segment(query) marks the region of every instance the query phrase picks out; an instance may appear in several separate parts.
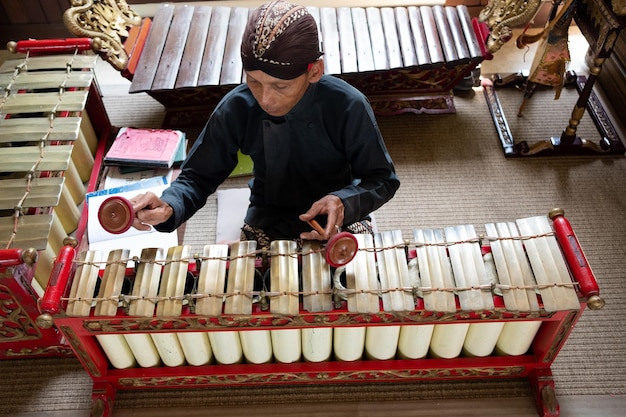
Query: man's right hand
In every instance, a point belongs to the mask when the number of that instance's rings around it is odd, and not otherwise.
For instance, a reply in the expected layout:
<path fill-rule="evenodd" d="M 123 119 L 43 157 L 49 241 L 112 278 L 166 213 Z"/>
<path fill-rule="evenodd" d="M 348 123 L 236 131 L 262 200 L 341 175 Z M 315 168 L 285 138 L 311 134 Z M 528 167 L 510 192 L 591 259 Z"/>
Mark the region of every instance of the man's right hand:
<path fill-rule="evenodd" d="M 148 193 L 138 195 L 130 199 L 135 215 L 132 226 L 139 230 L 150 230 L 152 226 L 160 224 L 168 220 L 173 214 L 173 210 L 171 206 L 163 201 L 152 192 L 146 192 Z"/>

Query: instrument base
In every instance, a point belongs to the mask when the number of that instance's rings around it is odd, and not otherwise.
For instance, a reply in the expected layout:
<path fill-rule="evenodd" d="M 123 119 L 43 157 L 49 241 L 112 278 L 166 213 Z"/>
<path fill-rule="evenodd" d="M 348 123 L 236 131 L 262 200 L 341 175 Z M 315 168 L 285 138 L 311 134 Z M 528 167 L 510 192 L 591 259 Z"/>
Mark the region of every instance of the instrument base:
<path fill-rule="evenodd" d="M 514 76 L 503 78 L 496 74 L 494 83 L 488 82 L 483 82 L 483 90 L 505 157 L 581 155 L 622 155 L 626 152 L 626 148 L 596 94 L 592 92 L 586 104 L 586 108 L 602 138 L 598 143 L 587 140 L 565 131 L 559 136 L 551 137 L 545 140 L 529 144 L 526 140 L 515 140 L 508 124 L 506 116 L 495 90 L 495 85 L 502 86 L 519 86 L 524 84 L 525 77 L 519 73 Z M 586 82 L 586 76 L 578 76 L 574 78 L 576 87 L 580 94 Z"/>

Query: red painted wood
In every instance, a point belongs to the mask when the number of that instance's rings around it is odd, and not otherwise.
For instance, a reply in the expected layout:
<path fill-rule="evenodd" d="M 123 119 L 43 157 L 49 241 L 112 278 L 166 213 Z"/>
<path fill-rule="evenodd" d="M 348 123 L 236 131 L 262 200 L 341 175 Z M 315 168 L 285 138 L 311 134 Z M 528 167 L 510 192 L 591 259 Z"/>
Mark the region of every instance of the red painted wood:
<path fill-rule="evenodd" d="M 23 40 L 16 42 L 16 52 L 21 53 L 28 53 L 32 56 L 46 54 L 72 53 L 77 50 L 80 51 L 84 51 L 91 50 L 91 44 L 92 42 L 90 38 L 67 38 L 65 39 L 35 39 Z"/>
<path fill-rule="evenodd" d="M 599 296 L 600 292 L 598 285 L 584 253 L 569 221 L 564 217 L 563 212 L 557 212 L 552 216 L 553 224 L 557 239 L 560 245 L 567 262 L 570 266 L 570 270 L 575 279 L 578 283 L 580 291 L 585 298 L 589 298 L 593 296 Z"/>

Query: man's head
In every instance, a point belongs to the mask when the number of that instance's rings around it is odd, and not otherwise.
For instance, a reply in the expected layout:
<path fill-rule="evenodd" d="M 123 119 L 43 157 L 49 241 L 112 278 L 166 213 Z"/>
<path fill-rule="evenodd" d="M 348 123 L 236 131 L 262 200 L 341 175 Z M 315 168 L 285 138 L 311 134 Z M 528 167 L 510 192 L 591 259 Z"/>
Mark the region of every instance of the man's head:
<path fill-rule="evenodd" d="M 322 54 L 319 49 L 319 40 L 316 22 L 305 7 L 293 5 L 281 0 L 267 3 L 252 11 L 242 39 L 241 54 L 244 69 L 247 76 L 247 84 L 261 107 L 269 114 L 275 116 L 282 116 L 292 109 L 303 96 L 310 83 L 319 81 L 323 72 L 323 62 L 319 59 Z"/>
<path fill-rule="evenodd" d="M 242 38 L 241 53 L 244 70 L 249 71 L 260 70 L 273 77 L 285 80 L 293 79 L 307 72 L 308 65 L 316 61 L 322 54 L 319 50 L 318 32 L 316 23 L 305 7 L 294 5 L 282 0 L 267 3 L 252 11 Z"/>

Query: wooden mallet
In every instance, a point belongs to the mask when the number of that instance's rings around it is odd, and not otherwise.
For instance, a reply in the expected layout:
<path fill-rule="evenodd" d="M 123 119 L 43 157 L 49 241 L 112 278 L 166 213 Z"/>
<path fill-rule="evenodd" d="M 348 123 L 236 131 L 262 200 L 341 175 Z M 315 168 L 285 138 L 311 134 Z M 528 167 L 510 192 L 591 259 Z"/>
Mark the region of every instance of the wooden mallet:
<path fill-rule="evenodd" d="M 112 196 L 103 201 L 98 211 L 98 219 L 103 229 L 108 232 L 114 234 L 120 234 L 129 230 L 132 225 L 135 215 L 131 202 L 126 198 L 119 196 Z"/>
<path fill-rule="evenodd" d="M 135 215 L 131 202 L 126 198 L 119 196 L 111 196 L 103 202 L 98 211 L 98 220 L 105 231 L 114 234 L 120 234 L 129 230 L 132 225 Z M 351 261 L 357 253 L 358 247 L 358 243 L 355 236 L 348 232 L 339 232 L 331 237 L 326 244 L 325 257 L 326 261 L 333 267 L 340 267 L 345 265 Z M 308 222 L 320 235 L 324 235 L 324 230 L 316 220 L 313 220 Z"/>
<path fill-rule="evenodd" d="M 358 243 L 356 238 L 352 233 L 346 232 L 339 232 L 331 237 L 326 244 L 326 251 L 325 256 L 327 263 L 336 268 L 343 266 L 350 262 L 356 255 L 358 248 Z M 323 236 L 325 231 L 316 220 L 312 220 L 307 223 L 316 230 L 319 234 Z"/>

